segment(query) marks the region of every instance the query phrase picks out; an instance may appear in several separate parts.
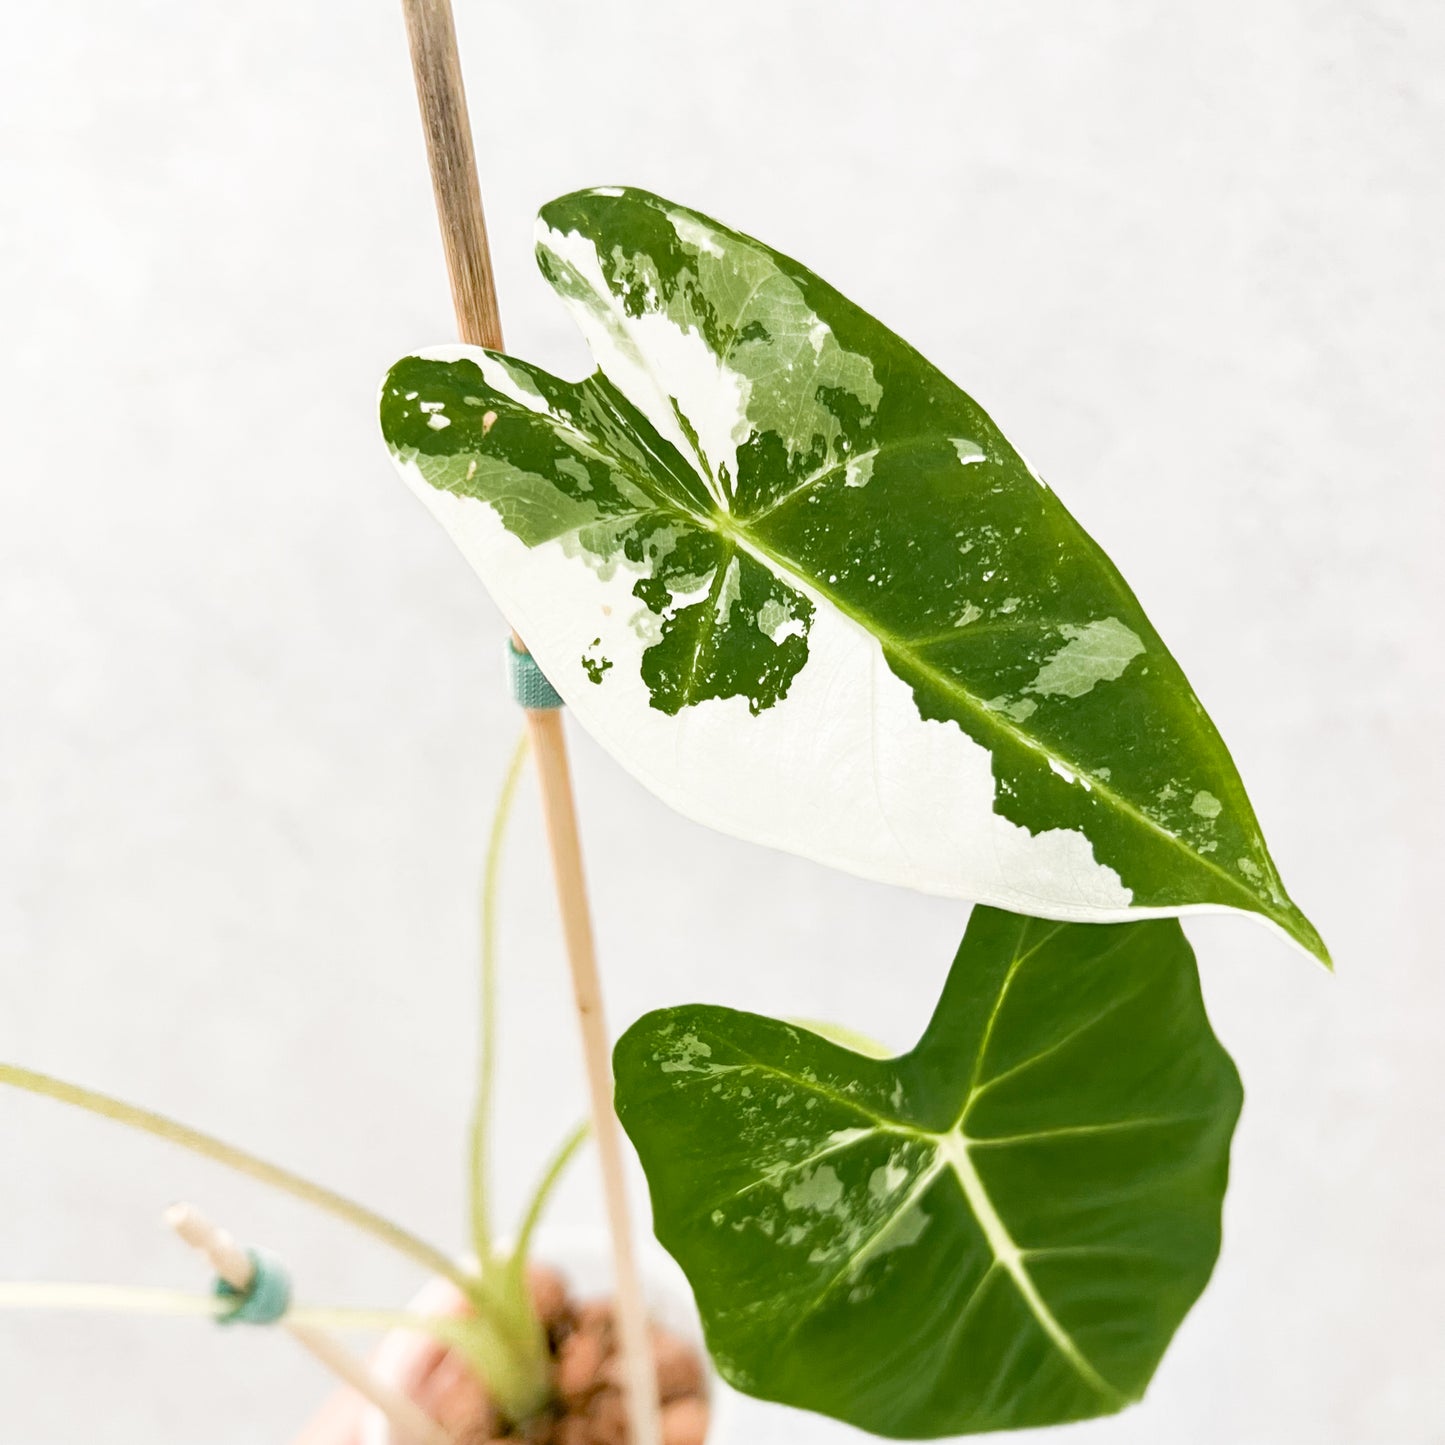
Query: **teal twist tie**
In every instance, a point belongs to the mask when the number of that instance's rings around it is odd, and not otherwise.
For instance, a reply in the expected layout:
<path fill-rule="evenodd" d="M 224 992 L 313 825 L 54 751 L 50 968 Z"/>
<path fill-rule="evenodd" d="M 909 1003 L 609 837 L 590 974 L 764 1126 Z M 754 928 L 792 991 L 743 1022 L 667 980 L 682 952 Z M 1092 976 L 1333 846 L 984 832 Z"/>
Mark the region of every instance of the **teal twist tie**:
<path fill-rule="evenodd" d="M 291 1283 L 288 1272 L 280 1259 L 262 1250 L 251 1248 L 246 1250 L 254 1268 L 249 1286 L 243 1291 L 218 1278 L 214 1286 L 214 1294 L 218 1298 L 232 1302 L 232 1308 L 218 1315 L 216 1320 L 221 1324 L 245 1323 L 255 1325 L 271 1325 L 285 1316 L 291 1304 Z"/>
<path fill-rule="evenodd" d="M 507 640 L 508 673 L 512 694 L 517 703 L 526 710 L 549 710 L 564 707 L 564 702 L 530 653 L 518 649 L 512 639 Z"/>

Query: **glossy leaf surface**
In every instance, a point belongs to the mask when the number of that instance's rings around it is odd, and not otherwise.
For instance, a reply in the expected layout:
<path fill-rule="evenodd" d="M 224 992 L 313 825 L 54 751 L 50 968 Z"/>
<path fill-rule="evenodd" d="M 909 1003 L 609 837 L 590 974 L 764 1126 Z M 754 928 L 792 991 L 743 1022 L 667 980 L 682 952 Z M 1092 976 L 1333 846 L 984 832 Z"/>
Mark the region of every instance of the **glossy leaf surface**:
<path fill-rule="evenodd" d="M 688 1273 L 720 1373 L 748 1393 L 832 1415 L 883 1436 L 926 1437 L 1049 1424 L 1111 1413 L 1141 1396 L 1176 1327 L 1206 1284 L 1218 1251 L 1230 1139 L 1242 1100 L 1238 1077 L 1204 1015 L 1192 953 L 1173 920 L 1100 927 L 1052 923 L 976 908 L 933 1019 L 916 1049 L 900 1058 L 874 1059 L 777 1020 L 703 1005 L 665 1010 L 642 1018 L 617 1044 L 617 1108 L 648 1173 L 657 1235 Z"/>
<path fill-rule="evenodd" d="M 976 403 L 898 337 L 797 263 L 703 216 L 639 191 L 597 190 L 564 197 L 543 210 L 537 251 L 543 272 L 578 320 L 601 369 L 576 384 L 516 360 L 464 348 L 403 359 L 383 384 L 382 429 L 404 475 L 459 542 L 576 716 L 631 771 L 678 809 L 718 828 L 882 880 L 1063 919 L 1105 921 L 1191 909 L 1239 908 L 1264 916 L 1322 958 L 1320 939 L 1285 894 L 1236 771 L 1213 726 L 1118 572 Z M 919 276 L 952 296 L 944 260 L 918 256 Z"/>

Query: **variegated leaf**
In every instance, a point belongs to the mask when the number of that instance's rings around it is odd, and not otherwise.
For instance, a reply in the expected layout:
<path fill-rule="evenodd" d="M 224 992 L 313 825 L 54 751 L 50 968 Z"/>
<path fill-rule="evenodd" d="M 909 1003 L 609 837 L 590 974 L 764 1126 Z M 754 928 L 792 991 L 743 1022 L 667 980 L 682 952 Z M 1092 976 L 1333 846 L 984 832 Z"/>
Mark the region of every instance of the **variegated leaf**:
<path fill-rule="evenodd" d="M 795 262 L 698 214 L 642 192 L 601 189 L 568 196 L 543 209 L 537 253 L 544 273 L 578 320 L 601 369 L 575 384 L 517 360 L 459 347 L 403 359 L 383 384 L 382 428 L 405 477 L 452 533 L 581 722 L 633 773 L 678 809 L 718 828 L 879 879 L 1062 919 L 1104 921 L 1204 909 L 1242 909 L 1266 918 L 1323 959 L 1320 938 L 1286 896 L 1229 753 L 1117 570 L 973 401 L 890 331 Z"/>

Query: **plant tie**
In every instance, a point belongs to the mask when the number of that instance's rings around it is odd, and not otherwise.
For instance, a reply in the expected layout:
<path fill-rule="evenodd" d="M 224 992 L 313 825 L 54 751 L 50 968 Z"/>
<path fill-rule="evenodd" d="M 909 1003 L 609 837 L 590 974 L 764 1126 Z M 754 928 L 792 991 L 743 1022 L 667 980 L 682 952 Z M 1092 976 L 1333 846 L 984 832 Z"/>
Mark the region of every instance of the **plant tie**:
<path fill-rule="evenodd" d="M 559 709 L 564 706 L 563 700 L 542 671 L 535 659 L 530 653 L 517 647 L 515 641 L 510 638 L 506 642 L 510 688 L 515 701 L 524 709 L 530 711 Z"/>
<path fill-rule="evenodd" d="M 254 1268 L 249 1283 L 241 1290 L 219 1277 L 215 1282 L 214 1293 L 218 1298 L 232 1302 L 232 1308 L 216 1316 L 219 1324 L 243 1323 L 255 1325 L 269 1325 L 281 1320 L 288 1311 L 291 1301 L 291 1282 L 289 1273 L 280 1259 L 264 1250 L 249 1248 L 245 1251 Z"/>

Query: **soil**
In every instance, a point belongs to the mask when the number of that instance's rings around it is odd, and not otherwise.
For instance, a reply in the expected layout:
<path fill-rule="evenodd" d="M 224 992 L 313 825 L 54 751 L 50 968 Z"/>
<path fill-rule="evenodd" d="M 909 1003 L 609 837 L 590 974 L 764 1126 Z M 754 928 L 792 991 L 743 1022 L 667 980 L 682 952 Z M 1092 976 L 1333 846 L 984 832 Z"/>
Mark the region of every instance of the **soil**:
<path fill-rule="evenodd" d="M 560 1274 L 534 1266 L 529 1273 L 533 1299 L 544 1325 L 555 1362 L 556 1400 L 548 1412 L 521 1428 L 507 1428 L 483 1402 L 480 1419 L 471 1420 L 459 1435 L 460 1445 L 612 1445 L 627 1445 L 629 1435 L 621 1385 L 621 1366 L 612 1306 L 608 1301 L 578 1301 L 571 1297 Z M 695 1347 L 656 1326 L 651 1334 L 660 1395 L 663 1445 L 704 1445 L 709 1421 L 704 1365 Z"/>

